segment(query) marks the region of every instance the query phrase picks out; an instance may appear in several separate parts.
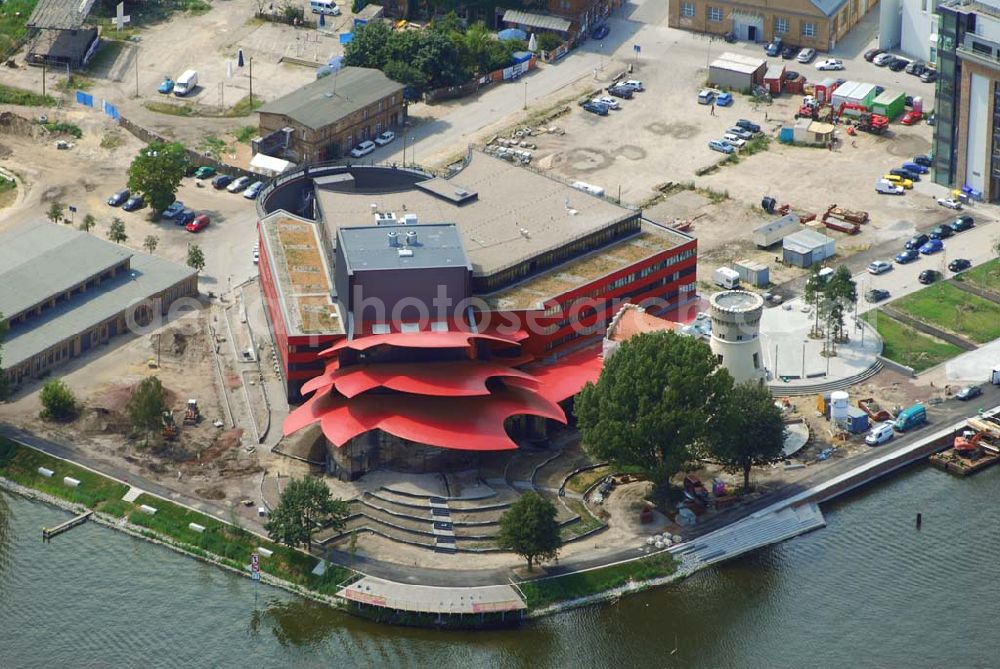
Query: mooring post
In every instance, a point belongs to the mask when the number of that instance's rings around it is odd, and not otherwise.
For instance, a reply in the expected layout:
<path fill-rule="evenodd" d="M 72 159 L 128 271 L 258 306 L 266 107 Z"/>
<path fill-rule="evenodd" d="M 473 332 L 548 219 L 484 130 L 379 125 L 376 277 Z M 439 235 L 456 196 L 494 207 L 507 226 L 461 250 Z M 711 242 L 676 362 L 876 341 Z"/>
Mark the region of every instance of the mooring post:
<path fill-rule="evenodd" d="M 922 524 L 922 513 L 918 512 L 916 516 L 916 525 L 917 529 L 920 529 Z"/>

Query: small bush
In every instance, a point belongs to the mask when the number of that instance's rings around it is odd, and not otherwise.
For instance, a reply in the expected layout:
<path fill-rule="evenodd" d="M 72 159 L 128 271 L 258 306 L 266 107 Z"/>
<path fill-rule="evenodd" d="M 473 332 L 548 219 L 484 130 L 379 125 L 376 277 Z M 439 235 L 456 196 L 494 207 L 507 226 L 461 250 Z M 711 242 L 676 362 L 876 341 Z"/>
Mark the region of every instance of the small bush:
<path fill-rule="evenodd" d="M 61 123 L 47 123 L 41 124 L 50 132 L 56 134 L 68 134 L 78 139 L 82 137 L 83 131 L 79 126 L 71 123 L 59 122 Z"/>

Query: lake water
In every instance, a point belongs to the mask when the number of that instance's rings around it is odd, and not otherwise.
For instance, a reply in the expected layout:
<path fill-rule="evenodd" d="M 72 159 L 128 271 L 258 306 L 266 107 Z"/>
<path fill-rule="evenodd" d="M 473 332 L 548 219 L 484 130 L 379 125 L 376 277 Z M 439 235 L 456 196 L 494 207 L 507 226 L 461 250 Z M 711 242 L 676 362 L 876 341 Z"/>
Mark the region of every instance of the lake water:
<path fill-rule="evenodd" d="M 42 544 L 39 529 L 68 517 L 63 511 L 0 492 L 0 667 L 301 667 L 410 666 L 435 667 L 979 667 L 1000 667 L 996 624 L 1000 617 L 1000 586 L 992 573 L 1000 548 L 997 502 L 1000 498 L 1000 467 L 963 481 L 922 466 L 824 508 L 829 527 L 697 575 L 678 585 L 623 599 L 619 604 L 580 610 L 534 622 L 519 629 L 480 633 L 395 628 L 373 624 L 252 582 L 170 551 L 90 523 Z M 923 529 L 913 527 L 916 511 L 923 512 Z"/>

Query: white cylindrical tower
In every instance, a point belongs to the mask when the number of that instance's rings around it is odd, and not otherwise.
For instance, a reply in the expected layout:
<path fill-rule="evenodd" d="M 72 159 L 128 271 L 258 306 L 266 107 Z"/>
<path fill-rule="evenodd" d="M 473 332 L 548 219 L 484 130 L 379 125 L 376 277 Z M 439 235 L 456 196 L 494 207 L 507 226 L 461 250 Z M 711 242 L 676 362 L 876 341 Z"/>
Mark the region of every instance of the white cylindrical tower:
<path fill-rule="evenodd" d="M 830 396 L 830 417 L 832 422 L 842 422 L 848 420 L 849 394 L 843 391 L 833 391 Z"/>
<path fill-rule="evenodd" d="M 710 342 L 711 349 L 738 383 L 750 380 L 763 380 L 765 373 L 762 360 L 759 338 L 759 325 L 764 305 L 763 298 L 753 292 L 733 290 L 713 294 L 710 300 L 710 315 L 712 323 L 712 330 Z"/>

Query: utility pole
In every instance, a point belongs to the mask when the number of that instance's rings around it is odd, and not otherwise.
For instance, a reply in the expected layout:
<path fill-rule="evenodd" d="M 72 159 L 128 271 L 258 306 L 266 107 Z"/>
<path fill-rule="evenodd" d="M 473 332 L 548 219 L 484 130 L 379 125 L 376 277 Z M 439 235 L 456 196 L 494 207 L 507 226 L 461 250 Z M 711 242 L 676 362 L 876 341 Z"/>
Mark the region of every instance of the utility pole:
<path fill-rule="evenodd" d="M 139 96 L 139 79 L 138 62 L 139 52 L 137 48 L 136 50 L 135 73 L 135 82 L 136 92 L 135 94 L 138 99 Z"/>
<path fill-rule="evenodd" d="M 46 94 L 46 64 L 43 59 L 42 67 L 42 71 L 43 75 L 42 78 L 42 96 L 44 97 Z"/>
<path fill-rule="evenodd" d="M 253 112 L 253 100 L 252 77 L 253 76 L 252 69 L 253 57 L 251 56 L 249 59 L 249 91 L 250 111 Z"/>
<path fill-rule="evenodd" d="M 527 108 L 528 83 L 525 80 L 524 85 L 524 110 L 528 109 Z"/>

